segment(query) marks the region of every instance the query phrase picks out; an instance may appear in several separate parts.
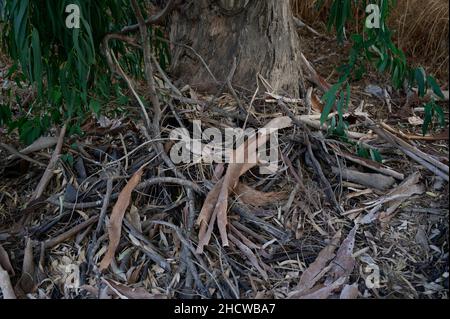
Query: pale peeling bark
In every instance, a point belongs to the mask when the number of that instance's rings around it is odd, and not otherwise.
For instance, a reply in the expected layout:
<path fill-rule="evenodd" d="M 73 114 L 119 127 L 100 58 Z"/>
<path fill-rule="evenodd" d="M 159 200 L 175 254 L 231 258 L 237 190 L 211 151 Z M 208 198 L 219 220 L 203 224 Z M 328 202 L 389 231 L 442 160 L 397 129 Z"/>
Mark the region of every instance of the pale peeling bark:
<path fill-rule="evenodd" d="M 233 59 L 237 59 L 237 66 L 233 79 L 233 85 L 252 90 L 256 89 L 258 72 L 262 75 L 279 94 L 285 93 L 295 97 L 303 94 L 304 90 L 303 77 L 299 61 L 300 43 L 293 20 L 289 0 L 197 0 L 187 1 L 173 13 L 170 38 L 173 43 L 181 43 L 191 46 L 204 60 L 217 80 L 222 83 L 226 80 L 233 66 Z M 215 91 L 218 85 L 195 53 L 184 46 L 172 45 L 172 71 L 175 76 L 180 79 L 181 84 L 188 84 L 201 91 Z"/>

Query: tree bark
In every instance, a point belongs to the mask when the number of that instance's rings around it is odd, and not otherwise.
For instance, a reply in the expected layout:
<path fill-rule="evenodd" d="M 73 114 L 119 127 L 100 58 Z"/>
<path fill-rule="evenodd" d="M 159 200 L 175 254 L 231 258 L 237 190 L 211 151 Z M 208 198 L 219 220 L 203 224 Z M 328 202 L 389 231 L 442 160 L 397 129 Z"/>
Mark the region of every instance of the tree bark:
<path fill-rule="evenodd" d="M 301 51 L 299 38 L 294 24 L 289 0 L 196 0 L 194 1 L 185 1 L 174 13 L 171 20 L 172 64 L 171 70 L 175 77 L 179 78 L 180 84 L 187 84 L 200 91 L 215 92 L 220 85 L 226 82 L 232 70 L 233 64 L 236 58 L 236 68 L 232 81 L 233 85 L 253 91 L 257 85 L 257 77 L 260 73 L 278 94 L 287 94 L 294 97 L 304 96 L 304 82 L 299 59 L 299 55 Z M 212 76 L 205 66 L 205 62 L 209 66 Z"/>

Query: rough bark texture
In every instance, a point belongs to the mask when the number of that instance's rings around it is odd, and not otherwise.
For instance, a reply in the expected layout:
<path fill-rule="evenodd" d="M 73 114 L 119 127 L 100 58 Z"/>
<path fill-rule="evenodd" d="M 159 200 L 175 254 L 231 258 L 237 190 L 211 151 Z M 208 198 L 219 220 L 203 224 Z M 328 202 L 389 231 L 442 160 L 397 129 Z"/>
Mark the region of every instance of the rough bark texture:
<path fill-rule="evenodd" d="M 278 93 L 285 93 L 297 97 L 303 94 L 303 78 L 299 61 L 300 43 L 293 20 L 289 0 L 197 0 L 185 2 L 172 16 L 171 39 L 173 43 L 189 45 L 203 58 L 218 81 L 223 83 L 229 75 L 236 57 L 237 67 L 233 77 L 233 85 L 252 90 L 256 89 L 258 72 L 262 75 Z M 209 74 L 201 61 L 193 51 L 185 46 L 173 45 L 172 50 L 172 72 L 183 83 L 188 84 L 201 91 L 215 91 L 218 86 L 213 77 Z"/>

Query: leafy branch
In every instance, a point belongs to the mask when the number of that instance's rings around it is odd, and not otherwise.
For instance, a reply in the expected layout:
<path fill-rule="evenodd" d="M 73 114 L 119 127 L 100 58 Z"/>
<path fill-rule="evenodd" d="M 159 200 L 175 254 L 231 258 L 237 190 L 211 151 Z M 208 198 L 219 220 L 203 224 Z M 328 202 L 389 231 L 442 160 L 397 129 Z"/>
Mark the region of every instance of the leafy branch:
<path fill-rule="evenodd" d="M 352 34 L 350 38 L 352 45 L 347 63 L 338 67 L 339 79 L 322 98 L 325 104 L 321 119 L 323 125 L 337 100 L 337 109 L 339 116 L 339 122 L 336 130 L 341 131 L 344 127 L 341 105 L 347 105 L 350 98 L 349 82 L 361 79 L 366 72 L 368 65 L 374 65 L 380 73 L 389 73 L 394 88 L 399 89 L 405 86 L 409 90 L 418 85 L 418 97 L 424 97 L 430 87 L 438 98 L 445 99 L 439 85 L 432 75 L 427 75 L 423 67 L 412 68 L 408 64 L 404 52 L 396 46 L 392 40 L 392 33 L 387 24 L 387 20 L 392 9 L 396 4 L 396 0 L 377 0 L 376 3 L 380 10 L 380 28 L 368 28 L 365 24 L 362 34 Z M 352 18 L 353 10 L 364 10 L 369 2 L 354 0 L 334 0 L 331 7 L 328 23 L 328 29 L 335 28 L 338 39 L 341 43 L 345 37 L 345 27 Z M 442 126 L 446 124 L 442 109 L 435 103 L 434 96 L 433 101 L 425 105 L 425 117 L 423 129 L 423 135 L 427 133 L 434 116 L 438 115 Z M 319 6 L 324 5 L 324 0 L 318 2 Z"/>

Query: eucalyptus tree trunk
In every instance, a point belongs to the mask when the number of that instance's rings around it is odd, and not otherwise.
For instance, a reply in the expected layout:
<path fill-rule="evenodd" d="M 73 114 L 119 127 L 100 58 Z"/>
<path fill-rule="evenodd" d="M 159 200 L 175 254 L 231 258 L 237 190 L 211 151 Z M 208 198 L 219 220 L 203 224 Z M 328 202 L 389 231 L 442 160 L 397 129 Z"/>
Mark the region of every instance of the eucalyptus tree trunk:
<path fill-rule="evenodd" d="M 300 41 L 294 24 L 289 0 L 197 0 L 193 1 L 184 1 L 173 14 L 171 19 L 172 63 L 172 73 L 180 80 L 181 84 L 188 84 L 200 91 L 214 91 L 219 87 L 218 83 L 224 83 L 232 72 L 235 59 L 236 67 L 232 80 L 234 86 L 248 89 L 253 91 L 256 87 L 258 74 L 262 75 L 277 93 L 286 94 L 296 97 L 303 94 L 304 90 L 303 77 L 299 61 L 300 47 Z M 206 69 L 205 64 L 209 67 L 210 71 Z"/>

